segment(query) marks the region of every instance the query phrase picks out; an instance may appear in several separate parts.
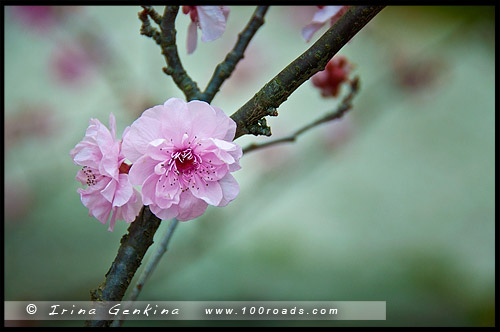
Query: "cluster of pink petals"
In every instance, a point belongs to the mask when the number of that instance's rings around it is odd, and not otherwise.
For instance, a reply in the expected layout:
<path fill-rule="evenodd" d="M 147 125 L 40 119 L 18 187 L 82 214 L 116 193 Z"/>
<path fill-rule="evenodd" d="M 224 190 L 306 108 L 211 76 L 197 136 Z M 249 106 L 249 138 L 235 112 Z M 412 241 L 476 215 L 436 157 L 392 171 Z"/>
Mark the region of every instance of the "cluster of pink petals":
<path fill-rule="evenodd" d="M 242 155 L 241 147 L 233 142 L 237 124 L 220 109 L 198 100 L 187 102 L 177 98 L 171 98 L 162 105 L 158 105 L 146 110 L 130 127 L 123 137 L 122 149 L 125 155 L 133 164 L 129 173 L 131 184 L 142 185 L 142 193 L 143 201 L 158 218 L 165 219 L 176 218 L 181 221 L 191 220 L 203 214 L 208 205 L 225 206 L 239 194 L 239 185 L 230 173 L 240 169 L 239 160 Z"/>
<path fill-rule="evenodd" d="M 352 66 L 347 59 L 343 56 L 338 55 L 334 57 L 329 61 L 324 70 L 317 73 L 312 77 L 312 81 L 313 85 L 319 88 L 323 97 L 337 97 L 340 91 L 340 87 L 343 82 L 349 81 L 349 75 L 352 69 Z"/>
<path fill-rule="evenodd" d="M 314 34 L 319 30 L 330 20 L 330 25 L 335 24 L 340 17 L 348 10 L 350 6 L 317 6 L 319 9 L 315 14 L 310 24 L 303 28 L 302 33 L 303 38 L 308 42 L 309 42 Z"/>
<path fill-rule="evenodd" d="M 87 189 L 78 188 L 83 205 L 89 209 L 89 215 L 93 216 L 98 219 L 101 223 L 106 224 L 111 216 L 109 231 L 113 230 L 116 220 L 123 219 L 129 223 L 134 221 L 142 206 L 140 195 L 129 182 L 128 165 L 124 162 L 125 158 L 121 151 L 121 141 L 116 139 L 116 126 L 114 117 L 111 113 L 109 120 L 110 131 L 98 119 L 90 119 L 90 124 L 86 131 L 85 138 L 69 151 L 74 163 L 83 167 L 77 174 L 76 179 L 80 181 L 83 185 L 87 184 Z"/>
<path fill-rule="evenodd" d="M 183 6 L 182 10 L 184 14 L 189 14 L 191 19 L 188 29 L 187 46 L 187 53 L 190 54 L 196 49 L 198 36 L 197 35 L 197 30 L 199 27 L 202 32 L 201 41 L 206 42 L 213 41 L 221 37 L 225 30 L 227 18 L 229 14 L 229 8 L 225 6 Z"/>

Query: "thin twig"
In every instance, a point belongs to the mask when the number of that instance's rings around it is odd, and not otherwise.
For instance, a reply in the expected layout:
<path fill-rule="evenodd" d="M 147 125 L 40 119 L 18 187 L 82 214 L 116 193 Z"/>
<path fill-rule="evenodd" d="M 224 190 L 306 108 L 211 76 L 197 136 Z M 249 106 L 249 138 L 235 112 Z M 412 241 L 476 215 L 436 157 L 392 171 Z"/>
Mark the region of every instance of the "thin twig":
<path fill-rule="evenodd" d="M 382 10 L 384 6 L 353 6 L 307 50 L 284 69 L 270 81 L 236 112 L 231 117 L 237 124 L 235 139 L 246 134 L 271 136 L 271 132 L 266 123 L 265 116 L 276 116 L 278 107 L 302 84 L 318 71 L 323 70 L 330 59 L 357 33 L 377 14 Z"/>
<path fill-rule="evenodd" d="M 342 100 L 342 102 L 336 110 L 328 113 L 324 116 L 311 123 L 304 126 L 297 130 L 293 133 L 287 136 L 277 139 L 270 140 L 262 143 L 253 143 L 244 148 L 243 152 L 245 155 L 249 152 L 283 143 L 295 142 L 298 137 L 305 132 L 321 124 L 332 121 L 336 119 L 340 119 L 344 114 L 352 108 L 352 100 L 359 90 L 359 78 L 355 77 L 350 83 L 350 91 L 348 95 Z"/>
<path fill-rule="evenodd" d="M 166 6 L 160 26 L 162 37 L 162 41 L 161 45 L 162 51 L 168 65 L 168 67 L 163 68 L 165 73 L 172 76 L 173 80 L 185 95 L 187 100 L 191 100 L 196 98 L 199 95 L 200 91 L 196 83 L 189 76 L 184 69 L 178 54 L 176 42 L 176 37 L 175 20 L 180 6 Z"/>
<path fill-rule="evenodd" d="M 127 301 L 136 301 L 145 283 L 148 279 L 158 264 L 159 264 L 160 260 L 168 248 L 168 245 L 177 226 L 179 222 L 177 219 L 173 219 L 170 224 L 166 232 L 163 236 L 160 241 L 157 245 L 153 254 L 151 258 L 144 269 Z M 124 321 L 121 317 L 113 322 L 112 327 L 120 327 Z"/>
<path fill-rule="evenodd" d="M 140 34 L 143 35 L 147 36 L 151 38 L 159 45 L 161 45 L 161 35 L 159 31 L 154 27 L 152 26 L 150 21 L 149 18 L 149 12 L 146 8 L 144 10 L 138 13 L 139 18 L 142 22 L 141 28 L 140 30 Z"/>
<path fill-rule="evenodd" d="M 228 53 L 224 61 L 217 66 L 212 77 L 205 90 L 201 95 L 199 99 L 210 103 L 213 99 L 226 79 L 229 78 L 239 61 L 244 58 L 244 53 L 251 40 L 257 31 L 264 23 L 264 17 L 269 7 L 270 6 L 258 6 L 244 30 L 238 35 L 238 39 L 232 51 Z"/>
<path fill-rule="evenodd" d="M 175 83 L 184 94 L 187 100 L 197 99 L 200 93 L 199 89 L 196 82 L 192 80 L 183 67 L 178 52 L 176 42 L 176 37 L 175 20 L 179 10 L 179 6 L 166 6 L 162 17 L 150 6 L 143 6 L 144 9 L 138 14 L 141 21 L 142 21 L 141 34 L 151 37 L 161 48 L 167 64 L 163 69 L 166 74 L 171 76 Z M 160 27 L 160 31 L 152 27 L 148 17 L 151 17 Z"/>
<path fill-rule="evenodd" d="M 162 16 L 151 6 L 140 6 L 143 7 L 147 14 L 154 20 L 156 24 L 160 25 L 161 24 Z"/>

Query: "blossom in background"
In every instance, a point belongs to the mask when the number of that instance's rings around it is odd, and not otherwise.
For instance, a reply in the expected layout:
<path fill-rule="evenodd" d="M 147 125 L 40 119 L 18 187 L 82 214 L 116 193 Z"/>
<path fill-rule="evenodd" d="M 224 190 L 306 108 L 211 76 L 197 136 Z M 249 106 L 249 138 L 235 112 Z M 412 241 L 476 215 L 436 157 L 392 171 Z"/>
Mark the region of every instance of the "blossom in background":
<path fill-rule="evenodd" d="M 83 167 L 77 174 L 76 179 L 82 183 L 88 185 L 86 189 L 78 188 L 83 205 L 89 209 L 89 215 L 93 216 L 98 219 L 101 223 L 106 224 L 112 213 L 108 231 L 113 231 L 116 220 L 123 219 L 129 223 L 134 221 L 142 206 L 139 192 L 133 188 L 129 181 L 129 165 L 125 163 L 125 157 L 121 151 L 121 141 L 116 139 L 116 127 L 114 115 L 110 114 L 109 123 L 111 131 L 106 128 L 98 119 L 90 119 L 90 124 L 82 141 L 77 144 L 70 152 L 74 163 Z"/>
<path fill-rule="evenodd" d="M 239 160 L 242 155 L 241 147 L 233 142 L 237 124 L 219 108 L 212 106 L 205 102 L 196 100 L 187 102 L 177 98 L 171 98 L 162 105 L 158 105 L 148 109 L 133 123 L 123 137 L 123 151 L 126 157 L 133 162 L 130 172 L 130 182 L 135 185 L 142 185 L 142 193 L 143 201 L 158 218 L 166 219 L 176 218 L 181 221 L 191 220 L 203 214 L 208 205 L 225 206 L 239 194 L 239 185 L 230 173 L 240 169 Z"/>
<path fill-rule="evenodd" d="M 317 6 L 319 9 L 314 15 L 312 22 L 302 29 L 302 35 L 304 39 L 309 42 L 316 31 L 320 30 L 329 20 L 331 25 L 335 24 L 340 17 L 348 10 L 350 6 Z"/>
<path fill-rule="evenodd" d="M 335 97 L 339 94 L 341 83 L 349 81 L 349 75 L 353 67 L 349 61 L 343 56 L 335 56 L 329 61 L 324 70 L 319 72 L 312 76 L 312 81 L 313 85 L 319 88 L 323 97 Z"/>
<path fill-rule="evenodd" d="M 54 49 L 54 54 L 51 60 L 51 68 L 52 66 L 54 76 L 63 84 L 80 82 L 91 73 L 94 66 L 94 59 L 88 54 L 84 48 L 77 44 L 63 44 Z"/>
<path fill-rule="evenodd" d="M 197 29 L 200 28 L 202 32 L 201 41 L 206 42 L 213 41 L 221 37 L 225 30 L 227 18 L 230 10 L 227 6 L 183 6 L 182 10 L 184 14 L 189 14 L 191 19 L 188 29 L 187 46 L 187 53 L 189 54 L 193 53 L 197 45 Z"/>
<path fill-rule="evenodd" d="M 52 28 L 58 25 L 67 17 L 76 12 L 80 11 L 84 7 L 78 6 L 12 6 L 12 16 L 22 24 L 34 31 L 42 33 L 46 33 Z"/>
<path fill-rule="evenodd" d="M 91 33 L 82 33 L 73 37 L 72 41 L 59 43 L 54 49 L 51 58 L 51 72 L 58 81 L 65 86 L 75 85 L 79 87 L 79 83 L 88 83 L 91 76 L 101 71 L 106 69 L 105 65 L 110 64 L 110 51 L 103 34 L 98 36 Z"/>

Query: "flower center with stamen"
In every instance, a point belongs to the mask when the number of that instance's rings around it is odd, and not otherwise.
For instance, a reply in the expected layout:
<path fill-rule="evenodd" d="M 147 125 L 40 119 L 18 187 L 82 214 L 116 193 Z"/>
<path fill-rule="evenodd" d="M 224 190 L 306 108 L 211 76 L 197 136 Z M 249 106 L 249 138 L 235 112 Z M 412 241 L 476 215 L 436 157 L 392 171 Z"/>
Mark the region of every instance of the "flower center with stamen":
<path fill-rule="evenodd" d="M 192 152 L 191 148 L 188 148 L 188 149 L 181 151 L 176 152 L 173 156 L 174 158 L 177 170 L 181 173 L 186 173 L 196 168 L 197 166 L 197 162 L 195 156 Z"/>
<path fill-rule="evenodd" d="M 83 166 L 82 170 L 87 177 L 87 182 L 86 182 L 88 186 L 90 186 L 95 185 L 97 181 L 96 178 L 96 177 L 92 170 L 86 166 Z"/>

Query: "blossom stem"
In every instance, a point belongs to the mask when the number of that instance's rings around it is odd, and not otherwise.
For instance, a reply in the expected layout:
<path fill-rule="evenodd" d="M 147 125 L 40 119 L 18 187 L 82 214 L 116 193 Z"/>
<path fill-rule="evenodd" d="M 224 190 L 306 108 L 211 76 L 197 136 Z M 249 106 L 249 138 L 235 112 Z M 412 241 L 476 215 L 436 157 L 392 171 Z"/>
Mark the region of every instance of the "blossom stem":
<path fill-rule="evenodd" d="M 217 66 L 210 81 L 205 90 L 199 97 L 199 99 L 210 103 L 213 99 L 226 79 L 228 79 L 236 67 L 238 63 L 243 57 L 245 51 L 251 40 L 257 31 L 264 23 L 264 17 L 269 7 L 270 6 L 258 6 L 243 31 L 238 35 L 238 39 L 234 47 L 227 55 L 224 61 Z"/>
<path fill-rule="evenodd" d="M 145 205 L 141 210 L 134 222 L 132 222 L 128 229 L 128 233 L 122 237 L 120 246 L 117 255 L 105 277 L 104 282 L 99 285 L 98 288 L 91 291 L 91 301 L 121 301 L 135 273 L 139 267 L 144 257 L 147 250 L 153 243 L 153 237 L 159 226 L 161 221 Z M 109 326 L 112 322 L 107 320 L 88 320 L 85 325 L 93 327 Z"/>
<path fill-rule="evenodd" d="M 333 111 L 328 113 L 315 121 L 304 126 L 287 136 L 280 138 L 267 141 L 259 144 L 257 143 L 253 143 L 244 148 L 243 150 L 244 156 L 249 152 L 283 143 L 288 143 L 295 142 L 298 137 L 305 132 L 321 124 L 335 120 L 340 118 L 348 111 L 352 108 L 352 100 L 359 90 L 359 78 L 355 77 L 350 83 L 350 90 L 349 94 L 345 96 L 339 107 Z"/>
<path fill-rule="evenodd" d="M 323 70 L 330 59 L 357 33 L 377 14 L 382 10 L 385 6 L 353 6 L 308 49 L 291 63 L 271 80 L 235 113 L 231 117 L 237 124 L 235 139 L 246 134 L 271 136 L 271 132 L 265 121 L 265 116 L 277 116 L 276 109 L 302 84 L 318 71 Z"/>
<path fill-rule="evenodd" d="M 169 225 L 167 230 L 156 247 L 155 251 L 144 269 L 127 301 L 135 301 L 138 297 L 145 283 L 148 279 L 158 264 L 159 264 L 160 260 L 168 248 L 168 245 L 177 226 L 179 222 L 175 217 Z M 121 318 L 114 321 L 112 325 L 114 327 L 120 327 L 123 322 Z"/>

